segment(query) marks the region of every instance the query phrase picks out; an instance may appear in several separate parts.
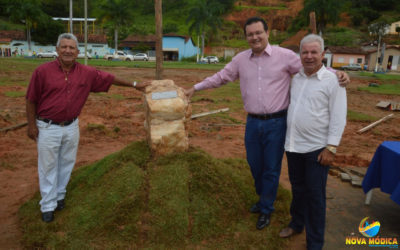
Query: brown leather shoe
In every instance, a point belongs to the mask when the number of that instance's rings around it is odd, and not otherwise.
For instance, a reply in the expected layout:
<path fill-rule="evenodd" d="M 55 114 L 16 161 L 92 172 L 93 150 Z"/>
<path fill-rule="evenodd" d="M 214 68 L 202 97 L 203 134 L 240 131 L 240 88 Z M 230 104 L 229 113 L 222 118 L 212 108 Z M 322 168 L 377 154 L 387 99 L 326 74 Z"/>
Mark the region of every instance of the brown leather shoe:
<path fill-rule="evenodd" d="M 285 238 L 292 237 L 290 236 L 300 233 L 298 232 L 293 229 L 289 227 L 287 227 L 283 229 L 279 234 L 279 235 L 281 238 Z"/>

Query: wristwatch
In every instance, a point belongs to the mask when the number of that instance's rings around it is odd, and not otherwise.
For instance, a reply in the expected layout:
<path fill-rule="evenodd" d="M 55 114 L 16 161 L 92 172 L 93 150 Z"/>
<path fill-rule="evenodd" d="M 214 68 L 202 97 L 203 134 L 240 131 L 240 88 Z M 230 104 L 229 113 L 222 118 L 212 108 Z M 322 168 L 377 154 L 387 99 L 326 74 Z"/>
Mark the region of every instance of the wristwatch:
<path fill-rule="evenodd" d="M 327 144 L 326 149 L 330 151 L 331 153 L 336 154 L 337 150 L 335 146 L 328 145 Z"/>

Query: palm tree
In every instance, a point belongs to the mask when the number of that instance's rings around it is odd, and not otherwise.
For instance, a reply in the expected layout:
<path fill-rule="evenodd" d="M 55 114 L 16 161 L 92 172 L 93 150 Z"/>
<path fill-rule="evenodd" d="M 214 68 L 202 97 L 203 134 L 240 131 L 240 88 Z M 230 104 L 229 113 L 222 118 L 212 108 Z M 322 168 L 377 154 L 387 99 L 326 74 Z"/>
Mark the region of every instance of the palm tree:
<path fill-rule="evenodd" d="M 201 58 L 205 57 L 204 56 L 204 44 L 205 36 L 208 31 L 216 32 L 217 28 L 221 26 L 222 20 L 221 16 L 223 12 L 223 6 L 216 1 L 212 0 L 199 0 L 189 9 L 189 16 L 187 20 L 190 24 L 189 29 L 190 34 L 194 31 L 196 34 L 201 36 Z"/>
<path fill-rule="evenodd" d="M 19 22 L 25 23 L 26 28 L 28 45 L 28 49 L 31 50 L 31 28 L 34 23 L 47 16 L 41 9 L 41 0 L 15 0 L 8 4 L 7 12 L 12 20 Z"/>
<path fill-rule="evenodd" d="M 99 5 L 98 9 L 99 15 L 99 19 L 107 23 L 113 28 L 114 32 L 114 41 L 115 51 L 119 50 L 118 49 L 118 33 L 121 27 L 128 24 L 133 18 L 131 8 L 131 0 L 105 0 Z"/>

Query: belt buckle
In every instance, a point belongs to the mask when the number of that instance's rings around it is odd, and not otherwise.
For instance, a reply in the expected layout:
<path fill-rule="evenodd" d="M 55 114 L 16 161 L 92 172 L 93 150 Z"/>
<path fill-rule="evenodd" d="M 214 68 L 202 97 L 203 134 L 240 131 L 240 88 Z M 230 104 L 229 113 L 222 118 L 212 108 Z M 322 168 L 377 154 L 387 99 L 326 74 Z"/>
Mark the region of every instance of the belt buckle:
<path fill-rule="evenodd" d="M 62 127 L 64 127 L 66 123 L 66 121 L 62 121 L 64 122 L 60 122 L 58 125 Z"/>

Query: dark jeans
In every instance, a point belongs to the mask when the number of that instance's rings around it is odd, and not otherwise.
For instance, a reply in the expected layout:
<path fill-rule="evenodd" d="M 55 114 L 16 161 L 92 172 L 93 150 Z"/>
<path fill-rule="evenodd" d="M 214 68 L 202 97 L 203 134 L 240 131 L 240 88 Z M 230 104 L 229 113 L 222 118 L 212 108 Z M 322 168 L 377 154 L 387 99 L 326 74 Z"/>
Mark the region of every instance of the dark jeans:
<path fill-rule="evenodd" d="M 248 115 L 247 120 L 245 136 L 245 144 L 247 155 L 247 161 L 250 166 L 252 175 L 254 179 L 256 192 L 259 196 L 259 200 L 257 204 L 263 214 L 268 214 L 274 211 L 273 204 L 276 198 L 277 191 L 281 169 L 282 159 L 284 151 L 284 146 L 286 130 L 286 116 L 267 120 L 263 120 L 249 116 Z"/>
<path fill-rule="evenodd" d="M 306 232 L 307 249 L 322 249 L 324 240 L 325 219 L 326 211 L 326 186 L 329 166 L 324 166 L 319 163 L 317 159 L 318 156 L 323 149 L 321 149 L 307 153 L 296 153 L 286 152 L 288 163 L 289 178 L 292 186 L 292 193 L 293 197 L 290 210 L 292 218 L 289 226 L 296 231 L 301 232 L 305 226 Z"/>

